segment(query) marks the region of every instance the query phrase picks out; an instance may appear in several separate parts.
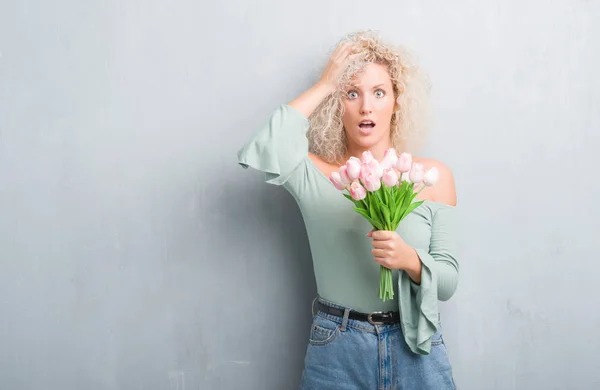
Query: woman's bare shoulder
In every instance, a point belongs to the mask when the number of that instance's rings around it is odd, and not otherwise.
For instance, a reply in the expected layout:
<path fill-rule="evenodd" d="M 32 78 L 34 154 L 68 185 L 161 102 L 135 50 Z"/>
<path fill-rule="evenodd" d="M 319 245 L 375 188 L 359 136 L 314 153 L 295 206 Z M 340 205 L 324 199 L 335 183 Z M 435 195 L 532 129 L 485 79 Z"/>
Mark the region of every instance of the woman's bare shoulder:
<path fill-rule="evenodd" d="M 439 178 L 437 184 L 430 188 L 429 196 L 430 200 L 454 206 L 457 204 L 457 199 L 455 183 L 453 172 L 447 165 L 440 161 L 432 158 L 429 158 L 413 156 L 413 161 L 418 162 L 423 164 L 425 171 L 426 171 L 433 167 L 437 167 L 439 174 Z"/>

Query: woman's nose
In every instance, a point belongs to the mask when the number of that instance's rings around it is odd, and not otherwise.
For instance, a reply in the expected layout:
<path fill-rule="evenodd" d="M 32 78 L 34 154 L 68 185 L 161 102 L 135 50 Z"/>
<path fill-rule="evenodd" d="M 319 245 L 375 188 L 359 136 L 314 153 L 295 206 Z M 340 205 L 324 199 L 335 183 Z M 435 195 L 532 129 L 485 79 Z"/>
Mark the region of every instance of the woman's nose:
<path fill-rule="evenodd" d="M 372 110 L 370 99 L 366 98 L 364 98 L 361 105 L 360 110 L 361 115 L 371 114 Z"/>

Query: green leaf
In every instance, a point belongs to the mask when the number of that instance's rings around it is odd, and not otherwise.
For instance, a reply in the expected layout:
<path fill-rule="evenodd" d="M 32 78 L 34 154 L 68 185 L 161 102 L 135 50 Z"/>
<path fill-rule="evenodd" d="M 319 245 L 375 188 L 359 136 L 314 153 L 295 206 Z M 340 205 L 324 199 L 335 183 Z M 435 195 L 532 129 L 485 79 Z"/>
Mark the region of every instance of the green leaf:
<path fill-rule="evenodd" d="M 384 197 L 383 195 L 384 202 L 387 206 L 390 202 L 390 187 L 386 186 L 383 182 L 382 184 L 383 192 Z"/>
<path fill-rule="evenodd" d="M 405 181 L 400 188 L 398 190 L 396 194 L 396 204 L 402 205 L 402 201 L 407 191 L 406 190 L 407 185 Z"/>
<path fill-rule="evenodd" d="M 351 201 L 356 204 L 356 202 L 351 196 L 351 195 L 344 193 L 343 194 L 344 196 Z"/>
<path fill-rule="evenodd" d="M 375 192 L 375 196 L 373 198 L 373 207 L 375 210 L 376 219 L 381 222 L 382 225 L 385 224 L 385 218 L 383 214 L 382 208 L 383 202 L 378 192 Z"/>
<path fill-rule="evenodd" d="M 355 212 L 356 211 L 367 219 L 372 226 L 378 230 L 384 230 L 382 225 L 377 221 L 371 218 L 367 212 L 363 209 L 358 208 L 354 208 Z"/>
<path fill-rule="evenodd" d="M 369 210 L 369 214 L 371 218 L 376 219 L 378 218 L 377 211 L 377 201 L 374 199 L 370 199 Z"/>
<path fill-rule="evenodd" d="M 411 203 L 404 213 L 402 217 L 402 219 L 408 215 L 423 203 L 425 202 L 423 201 L 419 201 Z"/>
<path fill-rule="evenodd" d="M 365 209 L 366 210 L 368 210 L 369 207 L 367 202 L 366 202 L 365 199 L 362 200 L 358 202 L 357 201 L 357 205 L 358 205 Z"/>
<path fill-rule="evenodd" d="M 389 208 L 392 213 L 396 210 L 396 204 L 395 195 L 393 191 L 393 187 L 392 189 L 390 189 L 389 201 L 388 204 Z"/>
<path fill-rule="evenodd" d="M 362 213 L 366 213 L 366 215 L 369 215 L 368 211 L 365 209 L 359 206 L 355 206 L 354 209 L 355 210 L 360 210 L 362 215 Z"/>
<path fill-rule="evenodd" d="M 383 213 L 385 224 L 387 228 L 386 230 L 391 230 L 390 226 L 392 221 L 391 214 L 389 209 L 385 204 L 381 205 L 381 206 Z"/>
<path fill-rule="evenodd" d="M 363 216 L 368 219 L 370 219 L 370 217 L 367 211 L 361 208 L 355 207 L 354 210 Z"/>
<path fill-rule="evenodd" d="M 397 208 L 395 211 L 392 222 L 393 226 L 397 227 L 402 218 L 405 209 L 404 209 L 401 207 L 397 207 Z"/>
<path fill-rule="evenodd" d="M 392 222 L 393 226 L 397 226 L 403 217 L 404 213 L 408 206 L 410 202 L 410 195 L 408 191 L 408 183 L 403 182 L 401 186 L 399 187 L 395 201 L 394 208 L 394 214 L 392 217 Z"/>
<path fill-rule="evenodd" d="M 408 185 L 409 184 L 405 181 L 403 181 L 401 185 L 399 187 L 400 193 L 404 193 L 405 192 Z"/>
<path fill-rule="evenodd" d="M 413 184 L 411 182 L 407 190 L 404 195 L 404 196 L 402 200 L 402 208 L 405 209 L 409 206 L 412 201 L 413 196 L 412 187 Z"/>
<path fill-rule="evenodd" d="M 371 203 L 370 193 L 369 195 L 368 191 L 366 196 L 362 201 L 365 209 L 368 210 L 371 208 Z"/>
<path fill-rule="evenodd" d="M 377 221 L 371 220 L 369 220 L 369 221 L 374 228 L 378 230 L 385 230 L 383 226 Z"/>

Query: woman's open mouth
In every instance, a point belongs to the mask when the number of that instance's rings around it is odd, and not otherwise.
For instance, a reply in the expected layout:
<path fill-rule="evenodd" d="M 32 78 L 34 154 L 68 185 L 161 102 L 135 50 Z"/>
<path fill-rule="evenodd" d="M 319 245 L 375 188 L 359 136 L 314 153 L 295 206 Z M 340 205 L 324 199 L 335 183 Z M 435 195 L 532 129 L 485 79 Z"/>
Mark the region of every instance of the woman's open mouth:
<path fill-rule="evenodd" d="M 375 122 L 374 122 L 370 120 L 364 120 L 359 123 L 359 127 L 361 131 L 363 134 L 367 134 L 371 133 L 372 129 L 376 126 Z"/>

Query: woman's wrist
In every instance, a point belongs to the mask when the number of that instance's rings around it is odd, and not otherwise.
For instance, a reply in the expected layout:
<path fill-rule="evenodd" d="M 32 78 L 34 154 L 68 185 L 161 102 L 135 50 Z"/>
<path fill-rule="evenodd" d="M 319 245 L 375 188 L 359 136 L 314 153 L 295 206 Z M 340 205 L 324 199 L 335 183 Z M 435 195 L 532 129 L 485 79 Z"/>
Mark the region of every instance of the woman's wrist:
<path fill-rule="evenodd" d="M 323 100 L 335 91 L 335 87 L 324 82 L 318 82 L 291 102 L 288 105 L 294 108 L 308 118 Z"/>
<path fill-rule="evenodd" d="M 422 263 L 415 249 L 407 245 L 407 256 L 406 254 L 407 265 L 404 270 L 409 276 L 416 284 L 420 284 L 421 280 Z"/>
<path fill-rule="evenodd" d="M 324 98 L 335 92 L 336 88 L 335 84 L 331 82 L 329 82 L 325 80 L 321 80 L 312 87 L 317 90 L 322 94 Z"/>

